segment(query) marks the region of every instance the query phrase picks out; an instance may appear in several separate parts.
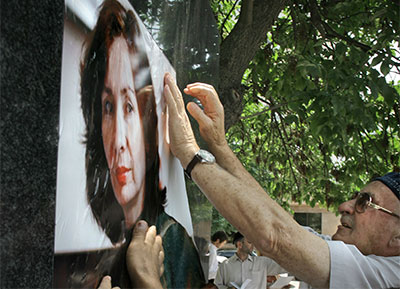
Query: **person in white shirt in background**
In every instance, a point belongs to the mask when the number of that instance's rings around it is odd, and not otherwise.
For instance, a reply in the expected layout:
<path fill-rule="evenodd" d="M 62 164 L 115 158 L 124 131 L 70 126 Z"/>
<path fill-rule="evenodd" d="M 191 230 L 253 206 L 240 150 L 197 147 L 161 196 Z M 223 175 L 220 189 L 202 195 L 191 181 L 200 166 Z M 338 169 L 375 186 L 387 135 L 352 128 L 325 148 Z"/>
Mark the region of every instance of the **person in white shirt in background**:
<path fill-rule="evenodd" d="M 214 285 L 214 280 L 216 276 L 218 268 L 217 251 L 217 250 L 225 245 L 228 239 L 226 233 L 223 231 L 216 231 L 211 237 L 211 242 L 209 246 L 209 269 L 208 280 L 210 285 Z"/>
<path fill-rule="evenodd" d="M 276 275 L 287 271 L 281 267 L 271 259 L 263 256 L 253 256 L 252 253 L 254 248 L 252 243 L 239 232 L 236 232 L 234 236 L 233 242 L 237 249 L 237 253 L 219 265 L 218 271 L 214 283 L 219 289 L 234 288 L 237 286 L 241 288 L 245 282 L 248 283 L 245 289 L 256 288 L 267 288 L 267 275 Z"/>

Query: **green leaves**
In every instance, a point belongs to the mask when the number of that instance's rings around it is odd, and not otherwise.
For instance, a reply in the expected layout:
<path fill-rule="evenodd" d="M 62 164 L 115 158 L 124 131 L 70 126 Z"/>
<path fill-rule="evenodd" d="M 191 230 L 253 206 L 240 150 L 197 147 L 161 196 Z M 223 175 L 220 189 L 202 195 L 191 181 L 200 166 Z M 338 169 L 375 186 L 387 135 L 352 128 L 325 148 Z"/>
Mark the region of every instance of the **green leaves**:
<path fill-rule="evenodd" d="M 243 100 L 245 104 L 242 117 L 227 133 L 229 143 L 244 165 L 274 199 L 284 205 L 292 201 L 305 202 L 311 205 L 319 204 L 335 208 L 355 190 L 361 189 L 373 176 L 400 169 L 399 154 L 400 123 L 399 118 L 399 83 L 390 83 L 385 78 L 393 69 L 399 69 L 399 50 L 395 45 L 398 41 L 398 16 L 391 1 L 367 1 L 361 0 L 338 2 L 326 1 L 318 2 L 319 20 L 310 17 L 310 1 L 302 0 L 292 3 L 283 11 L 243 77 L 242 84 L 247 88 Z"/>
<path fill-rule="evenodd" d="M 216 20 L 219 25 L 220 34 L 222 40 L 229 34 L 237 22 L 240 11 L 241 5 L 241 1 L 235 0 L 236 1 L 228 0 L 210 0 L 210 4 L 214 12 Z"/>
<path fill-rule="evenodd" d="M 322 66 L 318 64 L 314 63 L 311 62 L 305 59 L 304 59 L 297 64 L 297 68 L 303 77 L 304 78 L 310 77 L 315 78 L 322 76 Z"/>
<path fill-rule="evenodd" d="M 391 60 L 389 59 L 385 59 L 387 60 L 384 60 L 381 64 L 380 70 L 383 75 L 384 76 L 385 76 L 390 72 L 390 68 L 389 65 L 391 62 Z"/>

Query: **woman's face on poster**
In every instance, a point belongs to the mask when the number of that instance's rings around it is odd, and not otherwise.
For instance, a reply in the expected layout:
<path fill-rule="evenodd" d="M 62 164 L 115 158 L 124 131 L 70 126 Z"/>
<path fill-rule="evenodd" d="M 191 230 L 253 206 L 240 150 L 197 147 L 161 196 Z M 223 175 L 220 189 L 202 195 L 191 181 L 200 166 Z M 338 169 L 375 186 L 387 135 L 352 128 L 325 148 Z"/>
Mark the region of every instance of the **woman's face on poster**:
<path fill-rule="evenodd" d="M 122 207 L 129 205 L 138 200 L 140 192 L 143 192 L 145 176 L 145 149 L 143 127 L 139 112 L 134 83 L 134 78 L 131 66 L 130 56 L 126 40 L 122 36 L 115 38 L 109 49 L 107 73 L 104 82 L 104 89 L 102 95 L 102 133 L 103 141 L 108 167 L 110 171 L 112 184 L 116 199 Z"/>

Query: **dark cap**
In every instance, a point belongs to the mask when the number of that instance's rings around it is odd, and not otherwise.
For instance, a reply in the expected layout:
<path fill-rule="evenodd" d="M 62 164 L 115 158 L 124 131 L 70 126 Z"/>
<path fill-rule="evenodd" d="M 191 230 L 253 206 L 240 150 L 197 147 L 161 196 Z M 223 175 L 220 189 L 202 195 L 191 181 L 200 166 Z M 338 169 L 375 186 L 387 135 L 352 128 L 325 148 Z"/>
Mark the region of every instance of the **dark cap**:
<path fill-rule="evenodd" d="M 392 172 L 380 177 L 376 178 L 372 181 L 379 181 L 385 184 L 396 196 L 400 201 L 400 173 L 398 172 Z"/>

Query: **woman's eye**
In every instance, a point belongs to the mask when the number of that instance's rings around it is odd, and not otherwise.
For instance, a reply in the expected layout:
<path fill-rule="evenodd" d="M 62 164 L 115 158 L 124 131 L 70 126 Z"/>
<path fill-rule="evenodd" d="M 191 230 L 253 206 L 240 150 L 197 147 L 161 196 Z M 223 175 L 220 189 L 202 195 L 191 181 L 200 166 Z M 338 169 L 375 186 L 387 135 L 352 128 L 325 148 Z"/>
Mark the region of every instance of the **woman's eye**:
<path fill-rule="evenodd" d="M 129 103 L 127 103 L 126 108 L 127 112 L 129 113 L 133 112 L 133 106 Z"/>
<path fill-rule="evenodd" d="M 113 105 L 108 101 L 106 101 L 104 105 L 105 112 L 108 114 L 112 112 L 113 108 Z"/>

